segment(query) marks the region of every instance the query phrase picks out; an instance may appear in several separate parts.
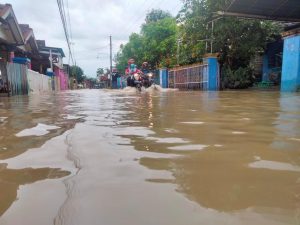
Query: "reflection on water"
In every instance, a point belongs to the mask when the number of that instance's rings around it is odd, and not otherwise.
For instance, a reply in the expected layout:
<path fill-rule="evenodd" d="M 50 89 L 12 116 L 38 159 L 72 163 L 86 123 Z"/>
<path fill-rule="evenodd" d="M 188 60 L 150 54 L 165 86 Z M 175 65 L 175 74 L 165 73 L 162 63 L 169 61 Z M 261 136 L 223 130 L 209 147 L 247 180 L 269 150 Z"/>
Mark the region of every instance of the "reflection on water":
<path fill-rule="evenodd" d="M 4 168 L 0 168 L 0 217 L 17 198 L 17 191 L 20 185 L 30 184 L 40 180 L 60 178 L 66 176 L 71 173 L 67 171 L 63 171 L 59 169 L 54 169 L 46 168 L 36 169 L 28 168 L 19 170 L 9 169 L 2 166 Z"/>
<path fill-rule="evenodd" d="M 278 93 L 229 92 L 211 93 L 193 93 L 178 93 L 151 99 L 151 110 L 153 117 L 153 130 L 156 134 L 150 138 L 132 137 L 132 144 L 140 151 L 148 151 L 170 153 L 174 150 L 182 150 L 183 157 L 172 159 L 164 159 L 142 158 L 140 163 L 150 169 L 171 171 L 174 176 L 174 180 L 178 185 L 178 190 L 192 200 L 196 201 L 202 206 L 222 211 L 229 211 L 245 209 L 253 207 L 261 209 L 266 208 L 290 210 L 290 217 L 296 217 L 299 205 L 300 187 L 300 172 L 294 168 L 300 165 L 300 152 L 299 144 L 296 140 L 300 137 L 300 95 L 282 96 Z M 158 143 L 157 139 L 162 137 L 174 139 L 179 138 L 189 140 L 189 144 L 167 143 Z M 256 157 L 266 160 L 275 161 L 267 166 L 254 161 Z M 144 122 L 144 117 L 137 106 L 134 115 L 141 115 L 137 119 Z M 150 99 L 144 98 L 142 105 L 146 106 Z M 263 166 L 248 166 L 252 163 Z M 287 166 L 294 169 L 283 169 Z M 161 104 L 162 100 L 166 104 Z"/>
<path fill-rule="evenodd" d="M 0 106 L 0 116 L 7 118 L 2 122 L 0 122 L 0 159 L 6 159 L 20 154 L 28 149 L 40 146 L 48 139 L 56 136 L 62 134 L 65 130 L 73 127 L 75 123 L 74 120 L 65 120 L 63 117 L 64 114 L 68 114 L 70 110 L 65 107 L 69 104 L 72 103 L 77 96 L 76 94 L 71 94 L 67 96 L 63 94 L 55 94 L 57 95 L 38 96 L 34 95 L 29 97 L 25 96 L 16 96 L 9 98 L 0 98 L 1 105 Z M 45 136 L 37 137 L 30 136 L 30 138 L 17 137 L 18 133 L 24 131 L 26 129 L 36 127 L 39 123 L 47 125 L 55 125 L 61 128 L 53 130 Z"/>
<path fill-rule="evenodd" d="M 62 118 L 62 114 L 66 112 L 64 108 L 66 105 L 68 100 L 58 95 L 44 96 L 36 96 L 34 95 L 29 97 L 25 96 L 16 96 L 9 98 L 1 98 L 0 111 L 1 118 L 3 118 L 0 122 L 0 159 L 7 159 L 18 155 L 31 148 L 39 147 L 47 140 L 53 137 L 61 134 L 67 129 L 69 129 L 74 126 L 75 122 L 73 121 L 64 121 Z M 1 216 L 17 198 L 17 191 L 21 185 L 33 183 L 40 180 L 60 178 L 69 175 L 70 171 L 66 171 L 56 168 L 41 168 L 35 169 L 31 168 L 17 169 L 8 169 L 5 164 L 0 164 L 0 214 Z M 60 125 L 58 126 L 50 126 L 41 123 Z"/>
<path fill-rule="evenodd" d="M 45 151 L 51 151 L 52 144 L 61 145 L 52 138 L 60 135 L 69 146 L 64 150 L 78 170 L 63 180 L 68 194 L 55 220 L 55 224 L 160 224 L 192 224 L 298 224 L 300 207 L 300 150 L 299 146 L 300 134 L 300 94 L 282 95 L 276 92 L 163 92 L 155 91 L 140 93 L 131 90 L 119 91 L 86 90 L 47 96 L 38 96 L 4 99 L 0 105 L 0 159 L 8 159 L 8 167 L 3 166 L 0 170 L 0 215 L 16 200 L 18 186 L 45 179 L 62 177 L 70 174 L 62 167 L 60 171 L 56 165 L 43 164 L 42 154 L 26 151 L 31 148 L 41 151 L 41 146 L 46 143 Z M 16 134 L 27 129 L 36 127 L 39 123 L 58 128 L 49 130 L 42 136 L 31 136 L 17 137 Z M 15 169 L 10 167 L 11 157 L 16 157 L 11 165 L 40 165 L 37 169 L 23 168 Z M 13 212 L 4 215 L 7 222 L 19 216 L 18 211 L 14 208 Z M 62 134 L 67 130 L 71 131 L 68 139 Z M 157 216 L 150 221 L 149 212 Z M 41 162 L 29 161 L 30 157 Z M 24 224 L 33 224 L 28 219 Z"/>
<path fill-rule="evenodd" d="M 288 150 L 289 149 L 294 149 L 298 147 L 300 143 L 298 143 L 300 135 L 300 115 L 299 111 L 300 107 L 300 100 L 299 96 L 295 95 L 287 94 L 283 94 L 279 100 L 280 108 L 281 109 L 279 114 L 276 121 L 275 119 L 274 124 L 276 128 L 277 135 L 274 139 L 273 146 L 275 148 Z"/>

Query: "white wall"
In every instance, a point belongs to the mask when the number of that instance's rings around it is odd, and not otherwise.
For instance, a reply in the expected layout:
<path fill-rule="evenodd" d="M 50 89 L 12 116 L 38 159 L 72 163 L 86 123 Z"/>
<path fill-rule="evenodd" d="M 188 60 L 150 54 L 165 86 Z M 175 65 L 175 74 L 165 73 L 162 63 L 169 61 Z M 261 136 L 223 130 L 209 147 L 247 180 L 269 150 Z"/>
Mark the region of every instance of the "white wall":
<path fill-rule="evenodd" d="M 32 93 L 38 93 L 49 92 L 51 91 L 51 87 L 50 78 L 47 76 L 34 71 L 28 69 L 27 79 L 28 79 L 29 88 L 29 92 Z"/>

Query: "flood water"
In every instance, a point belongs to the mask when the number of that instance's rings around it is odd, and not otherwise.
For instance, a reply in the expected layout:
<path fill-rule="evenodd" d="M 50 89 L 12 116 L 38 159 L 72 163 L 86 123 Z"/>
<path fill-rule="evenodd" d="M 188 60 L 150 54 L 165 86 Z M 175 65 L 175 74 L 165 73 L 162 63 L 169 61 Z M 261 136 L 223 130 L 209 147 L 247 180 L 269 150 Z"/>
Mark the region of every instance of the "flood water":
<path fill-rule="evenodd" d="M 300 224 L 300 94 L 281 94 L 277 92 L 255 92 L 251 91 L 231 92 L 202 92 L 156 91 L 141 93 L 128 90 L 80 90 L 48 95 L 34 95 L 27 97 L 0 98 L 0 225 L 7 225 L 199 225 L 235 225 L 246 224 L 267 225 Z"/>

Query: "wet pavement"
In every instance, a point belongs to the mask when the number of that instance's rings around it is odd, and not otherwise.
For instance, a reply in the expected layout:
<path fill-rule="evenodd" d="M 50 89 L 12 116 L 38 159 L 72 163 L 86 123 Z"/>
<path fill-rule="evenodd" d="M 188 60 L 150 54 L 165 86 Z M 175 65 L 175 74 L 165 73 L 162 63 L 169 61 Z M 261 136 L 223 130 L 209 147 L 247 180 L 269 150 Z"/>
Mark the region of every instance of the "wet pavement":
<path fill-rule="evenodd" d="M 0 225 L 45 225 L 50 224 L 63 225 L 195 225 L 224 224 L 229 225 L 248 224 L 267 225 L 300 224 L 300 94 L 281 94 L 277 92 L 204 92 L 152 91 L 140 93 L 128 89 L 124 90 L 80 90 L 48 95 L 4 98 L 0 98 Z"/>

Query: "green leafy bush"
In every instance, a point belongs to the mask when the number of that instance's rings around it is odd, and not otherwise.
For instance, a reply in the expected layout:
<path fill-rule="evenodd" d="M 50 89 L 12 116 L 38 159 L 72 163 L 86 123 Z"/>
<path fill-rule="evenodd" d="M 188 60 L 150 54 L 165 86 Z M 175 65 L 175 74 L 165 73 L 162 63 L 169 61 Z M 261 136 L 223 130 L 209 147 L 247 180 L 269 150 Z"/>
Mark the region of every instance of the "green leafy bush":
<path fill-rule="evenodd" d="M 230 69 L 229 67 L 225 67 L 222 72 L 222 78 L 223 76 L 222 83 L 224 88 L 237 89 L 243 89 L 252 86 L 253 81 L 252 80 L 252 70 L 248 67 L 245 68 L 241 67 L 236 70 L 235 71 Z"/>

